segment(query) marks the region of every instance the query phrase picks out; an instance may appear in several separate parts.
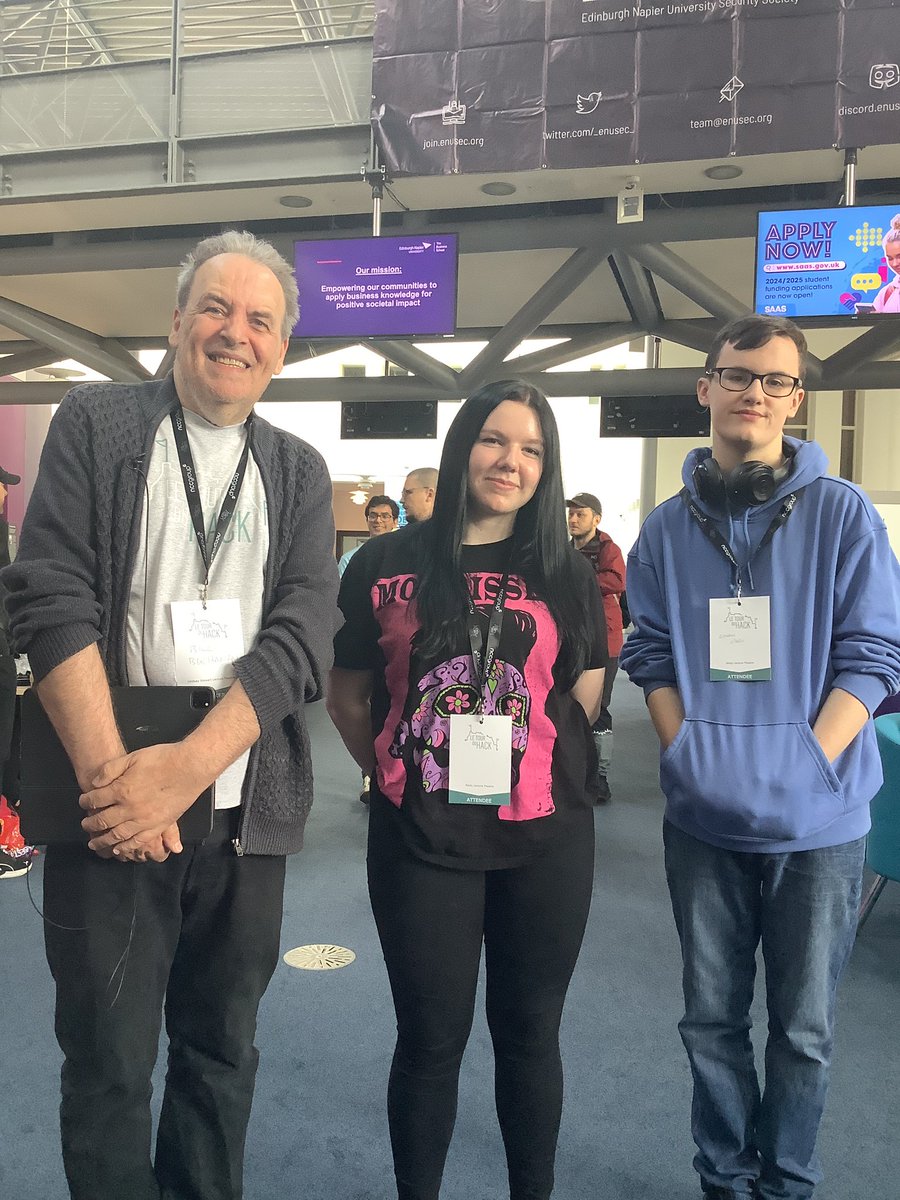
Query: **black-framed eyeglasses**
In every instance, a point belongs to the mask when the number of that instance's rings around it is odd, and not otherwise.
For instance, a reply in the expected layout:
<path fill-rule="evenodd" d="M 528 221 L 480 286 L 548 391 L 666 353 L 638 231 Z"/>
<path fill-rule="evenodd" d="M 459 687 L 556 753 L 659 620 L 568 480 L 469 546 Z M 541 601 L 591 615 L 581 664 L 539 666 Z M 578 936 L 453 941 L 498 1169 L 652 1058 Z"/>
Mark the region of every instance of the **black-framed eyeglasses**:
<path fill-rule="evenodd" d="M 778 372 L 756 373 L 741 367 L 726 367 L 714 367 L 706 371 L 707 378 L 716 375 L 723 389 L 733 392 L 742 392 L 751 387 L 753 382 L 758 380 L 764 393 L 773 398 L 786 398 L 802 385 L 801 378 Z"/>

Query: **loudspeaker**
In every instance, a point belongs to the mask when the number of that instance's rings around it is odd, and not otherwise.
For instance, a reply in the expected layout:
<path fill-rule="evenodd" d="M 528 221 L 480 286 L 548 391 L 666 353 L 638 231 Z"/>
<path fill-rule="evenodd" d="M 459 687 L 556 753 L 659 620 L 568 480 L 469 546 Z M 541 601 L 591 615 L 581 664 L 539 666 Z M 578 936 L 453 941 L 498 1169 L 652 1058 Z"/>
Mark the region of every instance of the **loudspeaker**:
<path fill-rule="evenodd" d="M 437 435 L 437 423 L 438 407 L 435 401 L 417 401 L 392 400 L 380 402 L 344 401 L 341 405 L 341 436 L 342 440 L 365 439 L 435 439 Z"/>

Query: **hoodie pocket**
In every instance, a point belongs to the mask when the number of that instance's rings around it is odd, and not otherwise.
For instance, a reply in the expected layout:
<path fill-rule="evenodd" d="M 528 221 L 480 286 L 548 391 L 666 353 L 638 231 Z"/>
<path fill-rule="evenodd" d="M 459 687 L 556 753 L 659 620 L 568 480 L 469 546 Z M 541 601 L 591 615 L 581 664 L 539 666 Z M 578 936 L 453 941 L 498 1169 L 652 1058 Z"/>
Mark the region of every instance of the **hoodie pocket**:
<path fill-rule="evenodd" d="M 660 783 L 672 814 L 682 814 L 683 823 L 719 836 L 747 842 L 789 841 L 808 836 L 828 826 L 845 812 L 843 787 L 806 722 L 760 725 L 731 725 L 686 719 L 677 736 L 660 758 Z"/>

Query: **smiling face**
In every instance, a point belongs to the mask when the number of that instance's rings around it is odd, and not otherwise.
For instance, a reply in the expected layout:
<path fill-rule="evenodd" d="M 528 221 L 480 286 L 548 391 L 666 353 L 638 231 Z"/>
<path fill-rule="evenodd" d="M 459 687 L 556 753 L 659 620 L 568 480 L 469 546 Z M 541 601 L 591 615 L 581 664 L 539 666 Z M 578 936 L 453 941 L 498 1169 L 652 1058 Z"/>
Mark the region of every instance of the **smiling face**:
<path fill-rule="evenodd" d="M 467 516 L 475 521 L 508 517 L 510 533 L 516 512 L 534 496 L 542 474 L 543 452 L 543 438 L 538 414 L 525 404 L 514 400 L 504 400 L 489 414 L 471 450 L 468 465 Z"/>
<path fill-rule="evenodd" d="M 204 262 L 196 272 L 184 310 L 176 310 L 168 342 L 175 348 L 174 379 L 182 405 L 221 427 L 244 421 L 274 375 L 281 371 L 288 343 L 280 334 L 285 311 L 284 295 L 276 277 L 268 268 L 241 254 L 224 254 Z"/>
<path fill-rule="evenodd" d="M 765 394 L 759 380 L 754 380 L 741 392 L 723 389 L 717 375 L 698 380 L 697 391 L 700 404 L 710 410 L 714 458 L 723 470 L 730 470 L 742 462 L 756 460 L 775 466 L 781 461 L 784 423 L 797 412 L 804 395 L 802 387 L 795 388 L 787 397 L 775 398 Z M 783 336 L 772 336 L 765 345 L 739 352 L 731 343 L 725 343 L 716 362 L 716 367 L 737 367 L 761 374 L 780 374 L 796 377 L 801 375 L 799 351 L 793 341 Z"/>
<path fill-rule="evenodd" d="M 884 240 L 883 247 L 885 256 L 889 269 L 893 271 L 895 275 L 900 276 L 900 238 L 893 238 Z"/>
<path fill-rule="evenodd" d="M 370 534 L 375 536 L 392 531 L 396 528 L 394 517 L 391 508 L 386 505 L 375 505 L 370 507 L 366 516 L 366 521 Z"/>

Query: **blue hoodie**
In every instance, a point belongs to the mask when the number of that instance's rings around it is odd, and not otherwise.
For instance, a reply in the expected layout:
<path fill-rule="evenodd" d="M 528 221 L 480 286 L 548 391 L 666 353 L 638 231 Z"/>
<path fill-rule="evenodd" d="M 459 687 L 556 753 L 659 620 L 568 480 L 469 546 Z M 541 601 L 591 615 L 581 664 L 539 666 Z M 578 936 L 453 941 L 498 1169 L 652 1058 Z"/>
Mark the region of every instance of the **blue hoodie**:
<path fill-rule="evenodd" d="M 869 802 L 882 783 L 881 766 L 871 721 L 833 763 L 829 763 L 811 729 L 828 694 L 835 686 L 855 696 L 871 713 L 887 695 L 900 690 L 900 568 L 889 544 L 886 527 L 866 496 L 853 483 L 825 475 L 827 459 L 819 445 L 785 438 L 786 449 L 794 454 L 793 469 L 768 503 L 752 508 L 719 513 L 700 501 L 691 478 L 695 465 L 711 453 L 707 448 L 690 452 L 683 467 L 683 480 L 697 506 L 714 519 L 741 567 L 743 594 L 770 597 L 772 676 L 767 682 L 710 682 L 709 599 L 732 596 L 736 573 L 721 551 L 710 542 L 679 496 L 662 503 L 648 518 L 628 559 L 628 597 L 635 628 L 621 652 L 621 666 L 648 695 L 658 687 L 677 686 L 687 717 L 660 761 L 660 783 L 667 800 L 666 817 L 682 831 L 721 848 L 760 852 L 796 851 L 842 844 L 865 835 L 869 827 Z M 756 549 L 792 491 L 799 497 L 789 519 L 760 551 Z"/>

